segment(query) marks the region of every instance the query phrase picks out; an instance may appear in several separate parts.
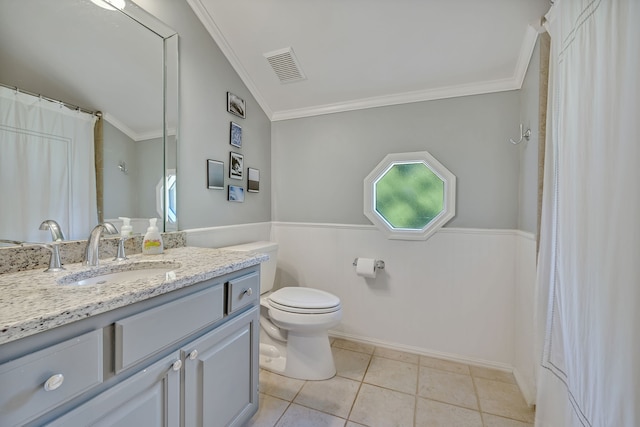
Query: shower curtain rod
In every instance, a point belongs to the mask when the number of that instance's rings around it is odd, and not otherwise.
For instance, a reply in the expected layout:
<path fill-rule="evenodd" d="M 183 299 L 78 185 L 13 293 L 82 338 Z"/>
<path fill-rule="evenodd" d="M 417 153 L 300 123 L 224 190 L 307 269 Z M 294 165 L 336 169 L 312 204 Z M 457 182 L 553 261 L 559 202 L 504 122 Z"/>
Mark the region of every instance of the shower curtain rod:
<path fill-rule="evenodd" d="M 73 104 L 67 103 L 63 101 L 54 99 L 29 91 L 21 89 L 15 86 L 8 85 L 0 82 L 0 86 L 13 90 L 17 92 L 23 93 L 43 99 L 52 102 L 59 104 L 72 110 L 79 111 L 96 116 L 97 117 L 102 117 L 102 113 L 99 111 L 95 111 L 86 109 Z"/>

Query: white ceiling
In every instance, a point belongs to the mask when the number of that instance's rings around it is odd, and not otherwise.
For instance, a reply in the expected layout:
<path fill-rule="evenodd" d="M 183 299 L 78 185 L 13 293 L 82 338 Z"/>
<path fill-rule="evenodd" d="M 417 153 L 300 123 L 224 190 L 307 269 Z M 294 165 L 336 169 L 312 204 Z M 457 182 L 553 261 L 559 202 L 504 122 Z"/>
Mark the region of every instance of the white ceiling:
<path fill-rule="evenodd" d="M 209 0 L 187 0 L 267 115 L 274 121 L 378 106 L 516 89 L 520 89 L 535 42 L 541 18 L 550 7 L 549 0 L 239 0 L 230 1 Z M 282 84 L 263 54 L 288 47 L 293 49 L 307 80 Z"/>

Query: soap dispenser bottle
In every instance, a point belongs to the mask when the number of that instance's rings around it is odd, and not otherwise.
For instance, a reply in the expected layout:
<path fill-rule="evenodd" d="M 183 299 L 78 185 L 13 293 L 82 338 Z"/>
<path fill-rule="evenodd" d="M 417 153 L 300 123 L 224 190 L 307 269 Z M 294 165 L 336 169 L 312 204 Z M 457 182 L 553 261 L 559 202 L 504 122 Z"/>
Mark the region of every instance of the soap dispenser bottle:
<path fill-rule="evenodd" d="M 162 238 L 160 234 L 156 225 L 157 218 L 150 218 L 149 221 L 149 226 L 143 240 L 142 249 L 142 253 L 147 255 L 154 254 L 159 254 L 163 253 L 163 243 Z"/>
<path fill-rule="evenodd" d="M 120 233 L 121 237 L 131 237 L 133 233 L 132 232 L 132 227 L 130 224 L 130 218 L 124 217 L 119 217 L 119 219 L 123 221 L 123 224 L 121 228 Z"/>

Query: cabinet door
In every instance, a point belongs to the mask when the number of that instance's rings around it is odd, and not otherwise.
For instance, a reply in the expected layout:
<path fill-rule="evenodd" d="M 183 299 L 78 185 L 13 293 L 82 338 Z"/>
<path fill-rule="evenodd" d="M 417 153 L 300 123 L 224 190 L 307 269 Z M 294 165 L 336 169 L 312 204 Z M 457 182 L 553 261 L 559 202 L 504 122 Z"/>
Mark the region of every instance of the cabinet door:
<path fill-rule="evenodd" d="M 184 348 L 185 371 L 184 384 L 185 388 L 184 403 L 185 427 L 211 427 L 242 426 L 258 409 L 259 308 L 255 306 L 250 310 L 200 338 Z"/>
<path fill-rule="evenodd" d="M 182 364 L 177 351 L 104 392 L 52 422 L 48 426 L 72 427 L 77 426 L 101 426 L 120 427 L 143 426 L 158 426 L 171 427 L 179 425 L 180 415 L 180 368 Z"/>

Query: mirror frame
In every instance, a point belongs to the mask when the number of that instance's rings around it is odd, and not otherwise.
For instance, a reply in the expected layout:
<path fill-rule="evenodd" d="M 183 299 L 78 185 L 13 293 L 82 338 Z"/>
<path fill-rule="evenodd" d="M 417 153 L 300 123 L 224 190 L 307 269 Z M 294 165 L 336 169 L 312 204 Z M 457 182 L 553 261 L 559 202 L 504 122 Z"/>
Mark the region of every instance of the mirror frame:
<path fill-rule="evenodd" d="M 176 197 L 178 173 L 177 168 L 177 146 L 179 138 L 179 50 L 178 33 L 154 16 L 130 0 L 126 0 L 126 7 L 119 11 L 156 34 L 162 39 L 163 45 L 163 160 L 164 181 L 166 185 L 171 180 L 175 198 Z M 160 191 L 162 200 L 161 205 L 163 214 L 162 221 L 164 232 L 178 231 L 178 222 L 177 207 L 170 213 L 167 198 L 167 191 Z M 175 135 L 175 149 L 171 152 L 173 144 L 169 144 L 169 135 Z M 171 216 L 175 216 L 175 221 L 168 221 Z M 170 117 L 175 117 L 175 123 L 171 122 Z M 171 158 L 175 159 L 172 164 L 168 164 Z M 173 62 L 173 67 L 169 66 L 169 61 Z M 172 80 L 173 86 L 169 85 Z"/>

